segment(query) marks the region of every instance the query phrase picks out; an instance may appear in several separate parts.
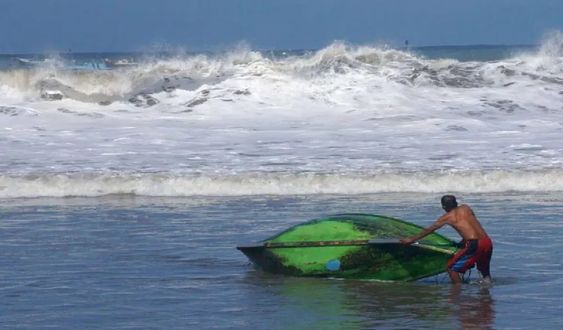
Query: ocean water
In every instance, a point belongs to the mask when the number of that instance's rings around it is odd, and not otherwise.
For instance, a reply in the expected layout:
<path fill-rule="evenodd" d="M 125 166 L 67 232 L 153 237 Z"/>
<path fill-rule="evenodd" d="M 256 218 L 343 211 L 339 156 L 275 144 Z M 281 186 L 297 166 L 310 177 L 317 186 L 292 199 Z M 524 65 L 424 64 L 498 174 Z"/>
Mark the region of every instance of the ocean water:
<path fill-rule="evenodd" d="M 400 49 L 338 42 L 319 50 L 285 51 L 259 51 L 243 47 L 222 53 L 0 55 L 0 325 L 7 328 L 295 328 L 350 329 L 383 328 L 561 328 L 563 320 L 558 312 L 563 296 L 558 289 L 562 283 L 561 222 L 563 178 L 563 36 L 555 31 L 536 46 L 473 46 Z M 415 283 L 399 284 L 278 277 L 255 270 L 234 246 L 262 239 L 297 223 L 333 213 L 360 212 L 390 215 L 426 226 L 440 214 L 438 200 L 442 193 L 454 193 L 473 207 L 496 244 L 492 269 L 496 284 L 487 290 L 474 283 L 455 291 L 443 276 Z"/>
<path fill-rule="evenodd" d="M 457 289 L 449 284 L 446 274 L 412 283 L 383 283 L 359 281 L 284 277 L 264 273 L 250 265 L 245 256 L 234 248 L 238 244 L 259 241 L 291 225 L 313 218 L 345 211 L 393 215 L 423 225 L 429 224 L 440 214 L 439 195 L 415 193 L 385 193 L 353 196 L 335 195 L 224 197 L 140 197 L 127 195 L 90 198 L 42 198 L 5 200 L 1 206 L 0 312 L 0 326 L 11 329 L 52 328 L 127 329 L 371 329 L 375 328 L 394 329 L 475 329 L 559 329 L 563 324 L 560 308 L 563 298 L 560 288 L 563 284 L 561 215 L 563 210 L 562 193 L 541 193 L 467 194 L 459 197 L 471 205 L 495 242 L 492 264 L 493 287 L 480 287 L 475 269 L 470 276 L 472 283 Z M 452 230 L 442 230 L 445 235 L 456 238 Z"/>
<path fill-rule="evenodd" d="M 52 57 L 20 69 L 9 66 L 0 71 L 0 148 L 5 151 L 0 164 L 0 197 L 100 196 L 110 194 L 130 194 L 157 196 L 227 195 L 232 196 L 263 194 L 283 195 L 328 193 L 343 194 L 390 192 L 440 192 L 563 191 L 562 161 L 563 36 L 555 34 L 538 47 L 528 49 L 500 47 L 444 47 L 409 51 L 336 43 L 316 52 L 276 53 L 237 49 L 227 53 L 122 58 L 134 64 L 105 70 L 77 69 L 77 62 Z M 463 53 L 486 60 L 466 60 Z M 456 55 L 464 60 L 438 56 Z M 99 54 L 101 62 L 108 54 Z"/>

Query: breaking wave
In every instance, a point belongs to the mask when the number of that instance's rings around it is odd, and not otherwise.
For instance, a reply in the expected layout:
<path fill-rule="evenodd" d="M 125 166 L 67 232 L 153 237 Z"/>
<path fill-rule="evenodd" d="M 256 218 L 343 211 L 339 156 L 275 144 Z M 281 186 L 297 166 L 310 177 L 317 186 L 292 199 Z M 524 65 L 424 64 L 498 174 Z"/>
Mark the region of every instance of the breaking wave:
<path fill-rule="evenodd" d="M 355 194 L 387 192 L 444 192 L 563 191 L 563 151 L 561 140 L 563 129 L 563 34 L 554 31 L 536 50 L 518 51 L 491 59 L 460 59 L 422 56 L 419 52 L 371 46 L 354 46 L 339 42 L 317 51 L 270 53 L 241 48 L 222 54 L 199 54 L 149 58 L 108 70 L 70 66 L 61 59 L 24 62 L 26 68 L 0 69 L 0 149 L 6 150 L 0 163 L 0 198 L 52 196 L 98 196 L 112 194 L 130 194 L 156 196 L 232 195 Z M 461 51 L 471 52 L 479 47 Z"/>
<path fill-rule="evenodd" d="M 237 92 L 260 93 L 263 98 L 276 94 L 276 88 L 287 88 L 309 96 L 320 89 L 328 93 L 336 86 L 356 88 L 359 83 L 368 83 L 374 92 L 391 84 L 413 88 L 502 88 L 511 87 L 513 91 L 518 85 L 547 84 L 559 90 L 563 90 L 563 38 L 561 33 L 553 33 L 536 52 L 515 54 L 511 57 L 494 61 L 460 61 L 453 59 L 429 59 L 412 52 L 381 47 L 353 46 L 338 42 L 318 51 L 286 56 L 272 56 L 265 52 L 254 51 L 244 48 L 220 55 L 185 55 L 162 59 L 144 59 L 136 65 L 114 70 L 71 69 L 59 60 L 50 60 L 26 69 L 14 69 L 0 72 L 0 93 L 29 99 L 50 98 L 53 92 L 58 92 L 56 99 L 65 98 L 90 103 L 109 104 L 116 102 L 134 103 L 141 96 L 150 95 L 155 101 L 148 106 L 165 101 L 176 91 L 191 91 L 217 89 L 214 96 L 226 95 L 228 87 L 245 81 L 250 85 L 265 84 L 273 87 L 256 90 L 241 89 Z M 315 84 L 314 88 L 302 88 L 304 83 Z"/>
<path fill-rule="evenodd" d="M 250 174 L 239 176 L 204 176 L 194 177 L 162 174 L 130 175 L 88 175 L 84 174 L 70 175 L 28 176 L 18 177 L 0 176 L 0 198 L 42 197 L 99 196 L 114 194 L 130 194 L 144 196 L 234 196 L 257 195 L 295 195 L 318 194 L 361 194 L 395 192 L 418 192 L 429 193 L 462 192 L 482 193 L 515 191 L 520 192 L 563 191 L 563 170 L 523 171 L 499 171 L 485 172 L 404 173 L 363 175 L 359 174 Z"/>

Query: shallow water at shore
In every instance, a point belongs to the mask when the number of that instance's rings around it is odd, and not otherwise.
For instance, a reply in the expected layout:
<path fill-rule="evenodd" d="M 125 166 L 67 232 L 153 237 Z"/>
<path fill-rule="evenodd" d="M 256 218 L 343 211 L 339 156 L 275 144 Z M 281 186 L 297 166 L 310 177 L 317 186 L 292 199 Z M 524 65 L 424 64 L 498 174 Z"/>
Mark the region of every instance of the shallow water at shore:
<path fill-rule="evenodd" d="M 563 296 L 559 289 L 563 282 L 560 264 L 563 258 L 561 246 L 563 197 L 560 193 L 514 194 L 477 194 L 461 196 L 461 201 L 470 204 L 493 239 L 495 247 L 491 270 L 496 284 L 490 288 L 479 286 L 476 270 L 471 276 L 472 283 L 456 290 L 443 275 L 413 283 L 389 283 L 288 277 L 266 274 L 253 268 L 242 254 L 234 248 L 237 244 L 258 241 L 292 225 L 326 215 L 345 212 L 361 212 L 387 215 L 426 225 L 440 215 L 439 195 L 420 194 L 382 194 L 351 196 L 337 195 L 162 198 L 118 195 L 95 198 L 47 198 L 2 200 L 0 207 L 0 310 L 0 326 L 8 328 L 70 328 L 75 327 L 124 329 L 129 328 L 285 329 L 446 328 L 562 328 L 563 321 L 559 311 Z M 440 232 L 457 239 L 454 231 L 446 229 Z"/>

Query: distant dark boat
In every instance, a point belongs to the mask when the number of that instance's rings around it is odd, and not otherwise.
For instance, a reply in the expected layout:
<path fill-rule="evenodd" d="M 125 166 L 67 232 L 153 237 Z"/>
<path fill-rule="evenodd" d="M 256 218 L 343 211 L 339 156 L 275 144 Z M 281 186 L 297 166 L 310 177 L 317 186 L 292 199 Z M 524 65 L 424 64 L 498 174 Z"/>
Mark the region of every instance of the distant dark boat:
<path fill-rule="evenodd" d="M 398 238 L 413 235 L 419 232 L 422 227 L 401 220 L 383 216 L 363 214 L 344 214 L 310 221 L 290 228 L 277 235 L 256 244 L 244 245 L 236 247 L 241 251 L 255 264 L 267 272 L 297 276 L 325 277 L 390 281 L 411 281 L 435 275 L 444 272 L 447 260 L 457 251 L 455 242 L 437 233 L 430 234 L 421 241 L 411 245 L 401 245 Z"/>

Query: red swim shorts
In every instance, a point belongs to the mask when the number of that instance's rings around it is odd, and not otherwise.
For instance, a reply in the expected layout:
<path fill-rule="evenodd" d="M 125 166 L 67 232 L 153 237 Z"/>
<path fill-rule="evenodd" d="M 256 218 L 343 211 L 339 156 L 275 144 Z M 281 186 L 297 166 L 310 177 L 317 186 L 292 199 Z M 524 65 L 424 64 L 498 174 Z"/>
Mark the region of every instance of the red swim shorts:
<path fill-rule="evenodd" d="M 478 269 L 482 274 L 485 277 L 490 275 L 490 262 L 493 250 L 493 245 L 491 240 L 488 236 L 481 239 L 469 240 L 465 241 L 464 247 L 459 251 L 449 260 L 447 265 L 449 269 L 459 273 L 464 273 L 476 264 Z"/>

